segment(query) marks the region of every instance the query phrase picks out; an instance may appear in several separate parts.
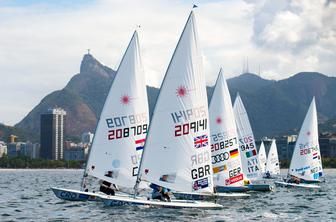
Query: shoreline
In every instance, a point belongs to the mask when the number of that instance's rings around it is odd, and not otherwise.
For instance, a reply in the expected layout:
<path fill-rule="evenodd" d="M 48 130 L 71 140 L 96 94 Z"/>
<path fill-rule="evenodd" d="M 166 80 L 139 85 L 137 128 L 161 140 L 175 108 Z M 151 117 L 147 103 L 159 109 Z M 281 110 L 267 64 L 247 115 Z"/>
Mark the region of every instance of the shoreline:
<path fill-rule="evenodd" d="M 0 172 L 3 171 L 18 171 L 16 170 L 25 171 L 53 171 L 57 170 L 62 171 L 73 171 L 75 170 L 82 171 L 85 169 L 75 168 L 0 168 Z"/>

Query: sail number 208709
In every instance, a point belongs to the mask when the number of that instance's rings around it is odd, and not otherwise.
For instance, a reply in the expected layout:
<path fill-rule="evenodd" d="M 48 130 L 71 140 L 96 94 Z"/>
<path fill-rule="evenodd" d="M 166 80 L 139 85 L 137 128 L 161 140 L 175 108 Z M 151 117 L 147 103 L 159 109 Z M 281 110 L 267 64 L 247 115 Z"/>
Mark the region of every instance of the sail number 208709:
<path fill-rule="evenodd" d="M 137 114 L 124 116 L 119 116 L 105 119 L 108 128 L 113 128 L 109 130 L 108 131 L 108 140 L 111 140 L 125 138 L 132 136 L 131 137 L 147 133 L 148 126 L 147 122 L 146 124 L 148 118 L 146 113 L 141 113 Z"/>
<path fill-rule="evenodd" d="M 140 125 L 131 127 L 122 128 L 118 129 L 113 129 L 108 131 L 108 140 L 111 140 L 125 138 L 130 136 L 134 136 L 144 134 L 148 133 L 147 132 L 147 128 L 148 128 L 147 124 L 142 124 L 144 125 Z"/>

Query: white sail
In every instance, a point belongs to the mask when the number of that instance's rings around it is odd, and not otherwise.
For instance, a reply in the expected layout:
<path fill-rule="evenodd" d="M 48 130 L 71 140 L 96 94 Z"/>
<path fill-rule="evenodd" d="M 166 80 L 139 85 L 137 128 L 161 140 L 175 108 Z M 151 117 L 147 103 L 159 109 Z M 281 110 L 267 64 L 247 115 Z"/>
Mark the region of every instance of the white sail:
<path fill-rule="evenodd" d="M 234 111 L 240 145 L 241 157 L 243 168 L 244 175 L 251 180 L 259 179 L 261 176 L 260 171 L 260 167 L 257 152 L 255 141 L 247 113 L 239 94 L 238 93 L 236 99 L 234 103 Z"/>
<path fill-rule="evenodd" d="M 215 186 L 240 186 L 244 185 L 244 177 L 243 175 L 239 149 L 239 144 L 236 127 L 229 90 L 225 78 L 224 79 L 222 68 L 220 70 L 209 106 L 211 141 L 212 163 L 214 175 L 214 180 Z"/>
<path fill-rule="evenodd" d="M 126 187 L 133 188 L 137 177 L 139 164 L 143 149 L 149 122 L 148 105 L 145 77 L 141 59 L 137 32 L 135 31 L 120 64 L 115 78 L 110 89 L 99 119 L 89 157 L 86 170 L 86 174 Z M 105 175 L 108 171 L 112 171 L 112 177 L 106 177 Z"/>
<path fill-rule="evenodd" d="M 258 155 L 260 166 L 260 170 L 262 174 L 266 173 L 266 164 L 267 160 L 265 148 L 263 141 L 262 140 L 259 150 Z"/>
<path fill-rule="evenodd" d="M 194 13 L 191 12 L 178 43 L 165 75 L 153 113 L 143 155 L 141 162 L 139 179 L 147 181 L 176 191 L 187 192 L 213 192 L 213 185 L 211 159 L 211 152 L 208 138 L 209 132 L 208 109 L 205 79 L 203 71 L 201 54 L 198 39 Z"/>
<path fill-rule="evenodd" d="M 289 171 L 289 174 L 300 178 L 306 180 L 317 180 L 323 175 L 322 168 L 322 164 L 319 145 L 318 136 L 318 132 L 317 113 L 316 109 L 315 98 L 313 98 L 308 111 L 305 118 L 302 126 L 294 149 Z"/>
<path fill-rule="evenodd" d="M 272 140 L 271 146 L 268 154 L 266 168 L 266 172 L 270 173 L 270 175 L 280 175 L 280 171 L 279 160 L 277 150 L 276 141 L 274 140 Z"/>

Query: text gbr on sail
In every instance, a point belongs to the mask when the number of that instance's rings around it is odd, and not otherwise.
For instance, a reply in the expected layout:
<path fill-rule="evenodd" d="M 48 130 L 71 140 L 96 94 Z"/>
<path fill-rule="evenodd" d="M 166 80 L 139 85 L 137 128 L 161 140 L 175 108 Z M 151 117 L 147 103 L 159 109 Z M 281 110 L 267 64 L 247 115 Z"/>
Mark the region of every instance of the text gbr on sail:
<path fill-rule="evenodd" d="M 208 151 L 205 151 L 191 156 L 191 160 L 192 166 L 191 175 L 193 180 L 200 178 L 210 175 L 210 167 L 209 165 L 199 166 L 200 165 L 208 163 L 210 159 L 210 155 Z M 200 167 L 197 167 L 198 166 Z"/>

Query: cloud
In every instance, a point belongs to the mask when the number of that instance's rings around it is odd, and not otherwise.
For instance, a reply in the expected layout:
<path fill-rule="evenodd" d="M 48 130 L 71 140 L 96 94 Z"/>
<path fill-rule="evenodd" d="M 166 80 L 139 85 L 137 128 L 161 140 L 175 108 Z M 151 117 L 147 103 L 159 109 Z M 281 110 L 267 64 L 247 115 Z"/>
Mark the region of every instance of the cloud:
<path fill-rule="evenodd" d="M 135 28 L 140 24 L 140 42 L 148 85 L 160 86 L 161 82 L 193 2 L 189 1 L 180 1 L 148 0 L 144 1 L 120 0 L 111 1 L 105 0 L 90 1 L 84 0 L 77 2 L 62 1 L 58 4 L 37 0 L 32 0 L 24 3 L 11 4 L 0 0 L 0 75 L 2 91 L 0 99 L 3 103 L 0 107 L 0 121 L 10 124 L 14 124 L 21 120 L 45 95 L 55 90 L 63 88 L 72 76 L 79 71 L 80 60 L 89 47 L 95 57 L 104 64 L 116 69 L 132 34 Z M 317 71 L 330 75 L 335 75 L 335 46 L 336 42 L 335 21 L 335 1 L 297 1 L 227 0 L 225 1 L 203 1 L 196 10 L 200 44 L 203 52 L 205 73 L 209 84 L 213 84 L 220 67 L 223 67 L 226 77 L 233 77 L 241 72 L 243 58 L 249 57 L 251 71 L 257 72 L 259 64 L 263 70 L 262 75 L 266 78 L 281 79 L 300 71 L 310 70 Z"/>

